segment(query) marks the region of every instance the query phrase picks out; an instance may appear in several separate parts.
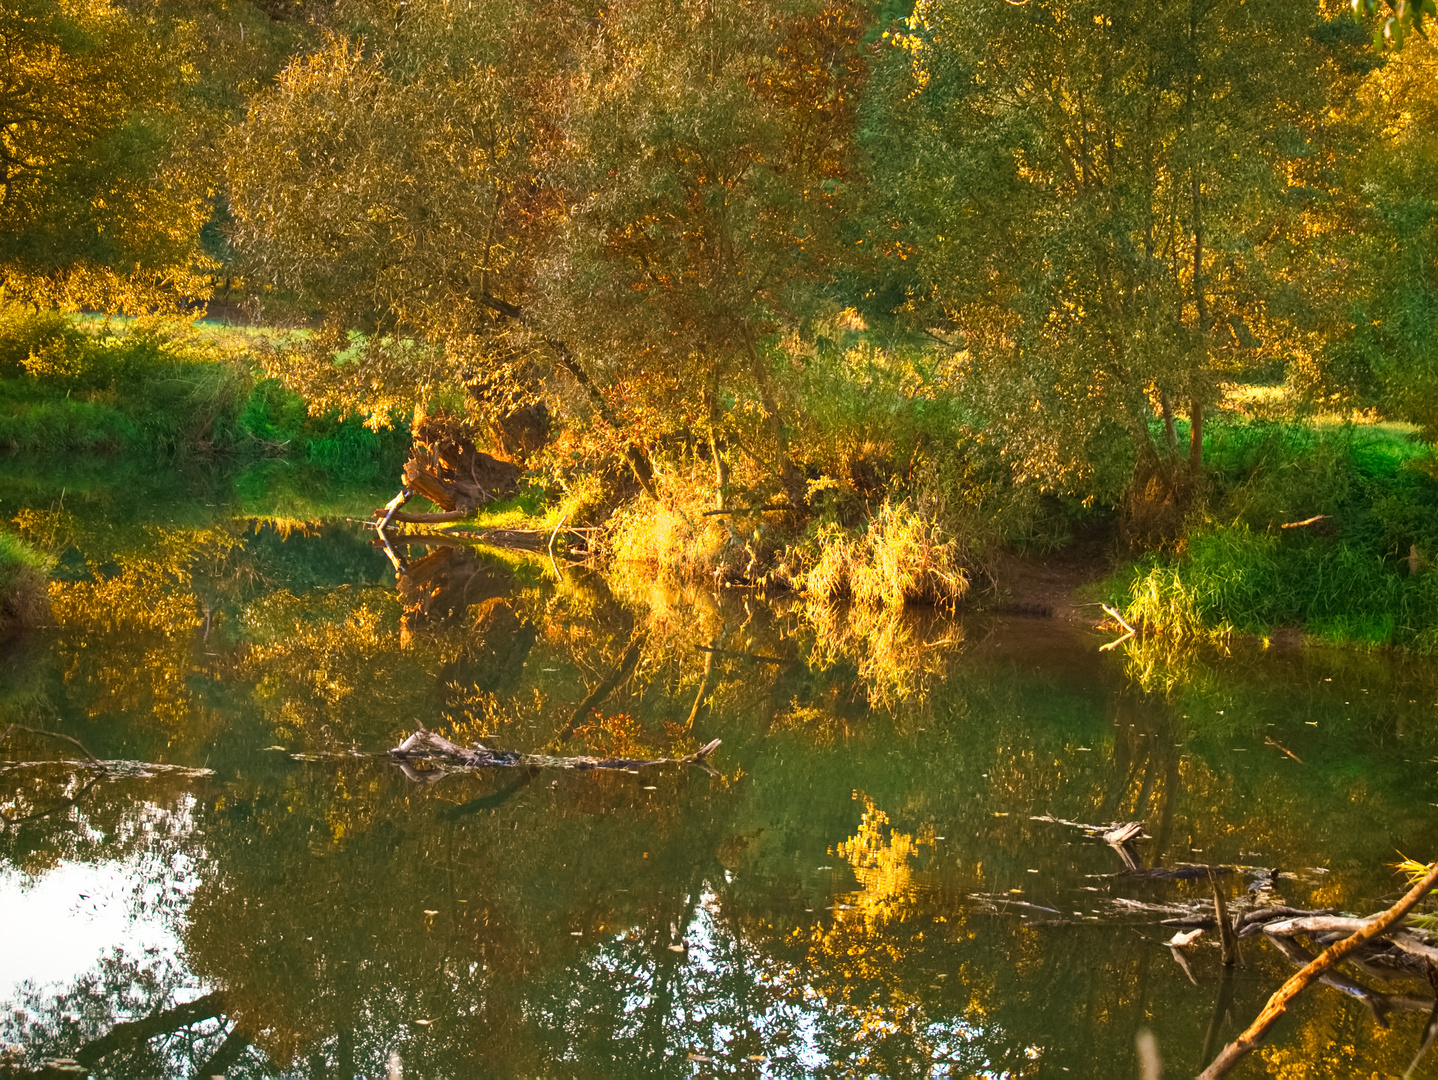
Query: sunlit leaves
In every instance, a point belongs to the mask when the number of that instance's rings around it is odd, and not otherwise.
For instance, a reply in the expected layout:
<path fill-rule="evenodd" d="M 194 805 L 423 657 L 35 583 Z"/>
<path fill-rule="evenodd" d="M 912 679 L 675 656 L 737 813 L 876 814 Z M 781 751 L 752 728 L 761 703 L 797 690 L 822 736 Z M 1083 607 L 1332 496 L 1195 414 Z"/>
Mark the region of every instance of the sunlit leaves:
<path fill-rule="evenodd" d="M 203 274 L 214 265 L 199 249 L 199 231 L 210 215 L 213 186 L 183 153 L 186 122 L 178 108 L 179 59 L 150 36 L 145 20 L 106 0 L 27 0 L 0 10 L 0 221 L 0 292 L 45 306 L 143 309 L 209 294 Z"/>

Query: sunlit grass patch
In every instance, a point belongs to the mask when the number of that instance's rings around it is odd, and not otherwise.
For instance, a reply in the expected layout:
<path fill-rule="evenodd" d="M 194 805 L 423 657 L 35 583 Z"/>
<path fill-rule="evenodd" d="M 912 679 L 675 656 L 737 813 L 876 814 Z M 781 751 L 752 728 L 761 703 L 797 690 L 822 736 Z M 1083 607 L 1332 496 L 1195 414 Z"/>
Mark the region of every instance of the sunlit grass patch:
<path fill-rule="evenodd" d="M 50 613 L 45 579 L 54 561 L 11 533 L 0 530 L 0 633 L 19 627 L 35 625 L 45 620 Z"/>
<path fill-rule="evenodd" d="M 1406 573 L 1401 565 L 1334 538 L 1265 534 L 1238 525 L 1205 528 L 1190 537 L 1184 557 L 1174 560 L 1152 557 L 1110 580 L 1110 594 L 1129 620 L 1148 634 L 1184 640 L 1218 640 L 1236 631 L 1264 636 L 1283 626 L 1298 627 L 1315 639 L 1361 646 L 1399 645 L 1431 651 L 1438 626 L 1438 579 L 1432 572 Z"/>

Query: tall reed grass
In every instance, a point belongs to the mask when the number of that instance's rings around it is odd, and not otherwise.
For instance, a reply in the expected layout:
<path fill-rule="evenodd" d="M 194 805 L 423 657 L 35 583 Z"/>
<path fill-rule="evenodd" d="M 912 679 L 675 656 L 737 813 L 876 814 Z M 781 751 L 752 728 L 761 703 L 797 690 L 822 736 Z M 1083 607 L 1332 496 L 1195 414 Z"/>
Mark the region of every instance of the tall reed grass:
<path fill-rule="evenodd" d="M 945 535 L 938 523 L 919 514 L 909 502 L 885 500 L 863 528 L 851 531 L 831 521 L 817 528 L 803 561 L 808 564 L 802 578 L 802 590 L 811 597 L 822 599 L 849 598 L 859 605 L 897 608 L 909 603 L 924 603 L 952 608 L 966 595 L 970 584 L 970 573 L 962 561 L 957 539 Z"/>

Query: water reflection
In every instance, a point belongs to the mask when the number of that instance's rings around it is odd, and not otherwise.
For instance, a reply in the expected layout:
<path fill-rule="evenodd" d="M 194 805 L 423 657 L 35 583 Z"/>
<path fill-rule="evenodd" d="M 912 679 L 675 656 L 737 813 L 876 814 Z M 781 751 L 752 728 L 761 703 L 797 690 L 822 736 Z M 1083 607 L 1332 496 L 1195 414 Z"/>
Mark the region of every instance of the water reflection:
<path fill-rule="evenodd" d="M 105 779 L 77 803 L 8 830 L 0 841 L 5 926 L 76 915 L 83 900 L 113 895 L 69 951 L 28 950 L 0 978 L 0 1035 L 19 1070 L 67 1057 L 111 1075 L 384 1075 L 394 1054 L 411 1074 L 957 1075 L 1133 1075 L 1133 1031 L 1151 1026 L 1173 1071 L 1196 1068 L 1292 968 L 1277 950 L 1249 945 L 1247 968 L 1223 977 L 1216 947 L 1196 943 L 1184 970 L 1167 951 L 1162 917 L 1211 895 L 1182 863 L 1243 867 L 1221 877 L 1233 906 L 1265 901 L 1371 910 L 1399 886 L 1383 866 L 1394 851 L 1433 852 L 1434 677 L 1418 667 L 1346 652 L 1233 650 L 1229 656 L 1098 654 L 1094 640 L 1044 621 L 881 616 L 631 581 L 617 587 L 577 569 L 555 584 L 545 562 L 453 544 L 406 547 L 398 583 L 366 536 L 340 527 L 282 530 L 252 524 L 118 531 L 75 518 L 53 526 L 79 571 L 55 583 L 56 626 L 0 659 L 0 723 L 38 720 L 79 737 L 101 758 L 212 768 L 212 779 L 169 772 Z M 1398 1010 L 1380 1030 L 1360 1000 L 1325 988 L 1249 1072 L 1312 1077 L 1406 1066 L 1423 1017 Z M 674 757 L 722 737 L 715 775 L 677 765 L 641 775 L 509 768 L 416 784 L 379 756 L 421 723 L 454 739 L 525 751 Z M 1145 822 L 1129 861 L 1073 823 Z M 7 805 L 38 801 L 35 774 L 0 770 Z M 1417 997 L 1425 988 L 1401 979 L 1381 989 Z"/>

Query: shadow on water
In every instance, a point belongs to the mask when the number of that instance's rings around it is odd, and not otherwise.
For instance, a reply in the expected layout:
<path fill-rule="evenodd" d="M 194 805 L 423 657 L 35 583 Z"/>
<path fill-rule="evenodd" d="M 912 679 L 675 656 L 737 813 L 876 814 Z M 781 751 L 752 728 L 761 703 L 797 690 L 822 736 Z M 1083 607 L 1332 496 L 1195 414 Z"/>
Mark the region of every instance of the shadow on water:
<path fill-rule="evenodd" d="M 1283 950 L 1245 938 L 1242 968 L 1226 970 L 1211 932 L 1176 953 L 1163 919 L 1212 913 L 1211 866 L 1233 912 L 1273 903 L 1371 912 L 1401 891 L 1386 862 L 1434 853 L 1435 678 L 1415 665 L 1368 654 L 1235 648 L 1231 655 L 1101 654 L 1091 635 L 1046 620 L 884 614 L 604 578 L 575 568 L 555 583 L 545 561 L 466 546 L 406 545 L 399 575 L 356 527 L 224 519 L 119 528 L 54 508 L 27 518 L 33 536 L 68 551 L 77 571 L 54 585 L 55 624 L 0 657 L 0 727 L 16 722 L 70 733 L 106 762 L 128 762 L 67 806 L 79 769 L 55 750 L 6 751 L 0 809 L 57 806 L 0 838 L 0 917 L 39 942 L 0 955 L 0 1071 L 13 1075 L 207 1076 L 510 1075 L 1135 1076 L 1134 1033 L 1150 1027 L 1172 1072 L 1198 1069 L 1293 968 Z M 1406 1067 L 1418 1038 L 1425 987 L 1401 970 L 1376 970 L 1312 993 L 1247 1072 L 1318 1077 Z M 677 758 L 718 737 L 714 775 L 680 765 L 642 771 L 479 770 L 415 785 L 379 753 L 422 725 L 459 742 L 535 753 Z M 1143 836 L 1118 848 L 1084 827 L 1142 821 Z"/>

